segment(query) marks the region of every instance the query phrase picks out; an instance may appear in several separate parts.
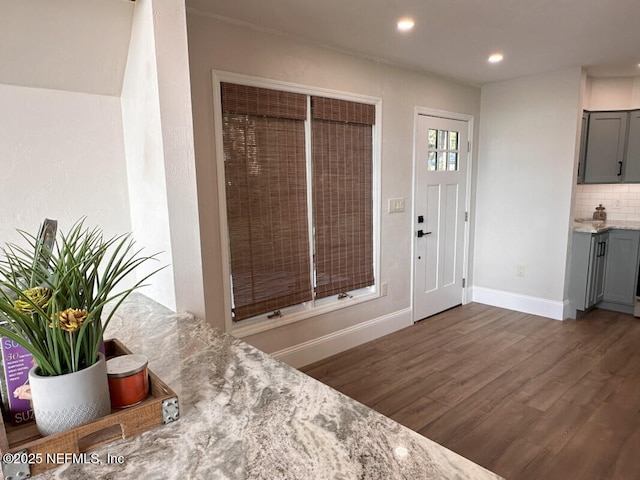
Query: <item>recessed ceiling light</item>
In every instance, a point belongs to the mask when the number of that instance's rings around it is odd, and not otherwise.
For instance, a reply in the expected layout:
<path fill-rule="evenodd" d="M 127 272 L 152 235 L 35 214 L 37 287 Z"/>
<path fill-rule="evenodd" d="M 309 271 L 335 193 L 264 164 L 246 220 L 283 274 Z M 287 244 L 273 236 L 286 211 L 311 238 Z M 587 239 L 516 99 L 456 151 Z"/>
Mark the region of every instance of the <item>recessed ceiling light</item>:
<path fill-rule="evenodd" d="M 503 60 L 503 54 L 499 53 L 495 53 L 491 55 L 490 55 L 488 59 L 489 62 L 492 63 L 497 63 Z"/>
<path fill-rule="evenodd" d="M 397 22 L 397 26 L 398 30 L 403 31 L 408 31 L 412 29 L 414 27 L 415 23 L 412 19 L 408 18 L 403 18 Z"/>

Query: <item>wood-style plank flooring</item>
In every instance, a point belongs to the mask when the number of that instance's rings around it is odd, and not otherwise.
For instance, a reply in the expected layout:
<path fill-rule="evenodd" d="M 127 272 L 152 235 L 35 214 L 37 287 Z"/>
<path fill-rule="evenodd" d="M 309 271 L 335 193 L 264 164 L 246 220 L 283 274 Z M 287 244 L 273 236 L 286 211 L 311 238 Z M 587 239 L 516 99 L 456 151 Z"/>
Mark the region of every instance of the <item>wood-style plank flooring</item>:
<path fill-rule="evenodd" d="M 300 369 L 313 377 L 408 427 L 510 480 L 541 479 L 640 479 L 640 318 L 596 309 L 582 319 L 562 322 L 474 303 L 446 311 L 400 331 Z"/>

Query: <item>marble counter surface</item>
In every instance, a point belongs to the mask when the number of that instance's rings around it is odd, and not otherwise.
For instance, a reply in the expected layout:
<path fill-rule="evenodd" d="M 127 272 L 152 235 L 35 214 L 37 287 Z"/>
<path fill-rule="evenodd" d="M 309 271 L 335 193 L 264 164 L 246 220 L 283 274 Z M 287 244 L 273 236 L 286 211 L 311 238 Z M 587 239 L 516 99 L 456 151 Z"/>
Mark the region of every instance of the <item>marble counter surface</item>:
<path fill-rule="evenodd" d="M 149 367 L 178 394 L 181 419 L 131 439 L 118 441 L 95 450 L 101 464 L 67 464 L 39 475 L 37 479 L 262 479 L 266 480 L 285 479 L 317 480 L 356 479 L 388 480 L 393 479 L 496 479 L 500 477 L 362 405 L 233 337 L 214 331 L 203 321 L 185 313 L 176 314 L 138 294 L 134 294 L 118 311 L 110 326 L 107 337 L 116 337 L 136 353 L 144 353 L 149 359 Z M 106 464 L 107 455 L 120 456 L 122 463 Z"/>
<path fill-rule="evenodd" d="M 578 232 L 593 233 L 599 233 L 613 229 L 640 230 L 640 222 L 636 221 L 613 220 L 601 221 L 585 221 L 587 219 L 580 221 L 576 220 L 573 225 L 574 231 Z"/>

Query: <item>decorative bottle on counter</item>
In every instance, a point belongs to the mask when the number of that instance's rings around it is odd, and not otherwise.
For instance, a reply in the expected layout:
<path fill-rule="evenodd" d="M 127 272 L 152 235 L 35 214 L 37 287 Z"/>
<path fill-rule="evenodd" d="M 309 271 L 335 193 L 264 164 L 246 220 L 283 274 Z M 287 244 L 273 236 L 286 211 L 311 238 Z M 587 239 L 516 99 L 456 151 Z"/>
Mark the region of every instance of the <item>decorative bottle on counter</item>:
<path fill-rule="evenodd" d="M 604 208 L 602 204 L 598 204 L 600 205 L 594 209 L 596 210 L 593 214 L 593 220 L 604 221 L 606 221 L 606 217 L 605 206 Z"/>

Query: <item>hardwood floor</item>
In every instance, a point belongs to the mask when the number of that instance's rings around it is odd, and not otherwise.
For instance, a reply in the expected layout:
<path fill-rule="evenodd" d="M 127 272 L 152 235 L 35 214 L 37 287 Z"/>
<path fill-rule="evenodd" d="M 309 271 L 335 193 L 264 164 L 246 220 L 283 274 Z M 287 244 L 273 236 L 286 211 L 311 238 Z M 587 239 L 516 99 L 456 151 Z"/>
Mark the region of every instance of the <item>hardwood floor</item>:
<path fill-rule="evenodd" d="M 562 322 L 479 304 L 469 304 L 439 314 L 400 331 L 305 367 L 302 371 L 387 416 L 510 480 L 531 479 L 639 479 L 640 474 L 640 318 L 596 309 L 582 319 Z"/>

